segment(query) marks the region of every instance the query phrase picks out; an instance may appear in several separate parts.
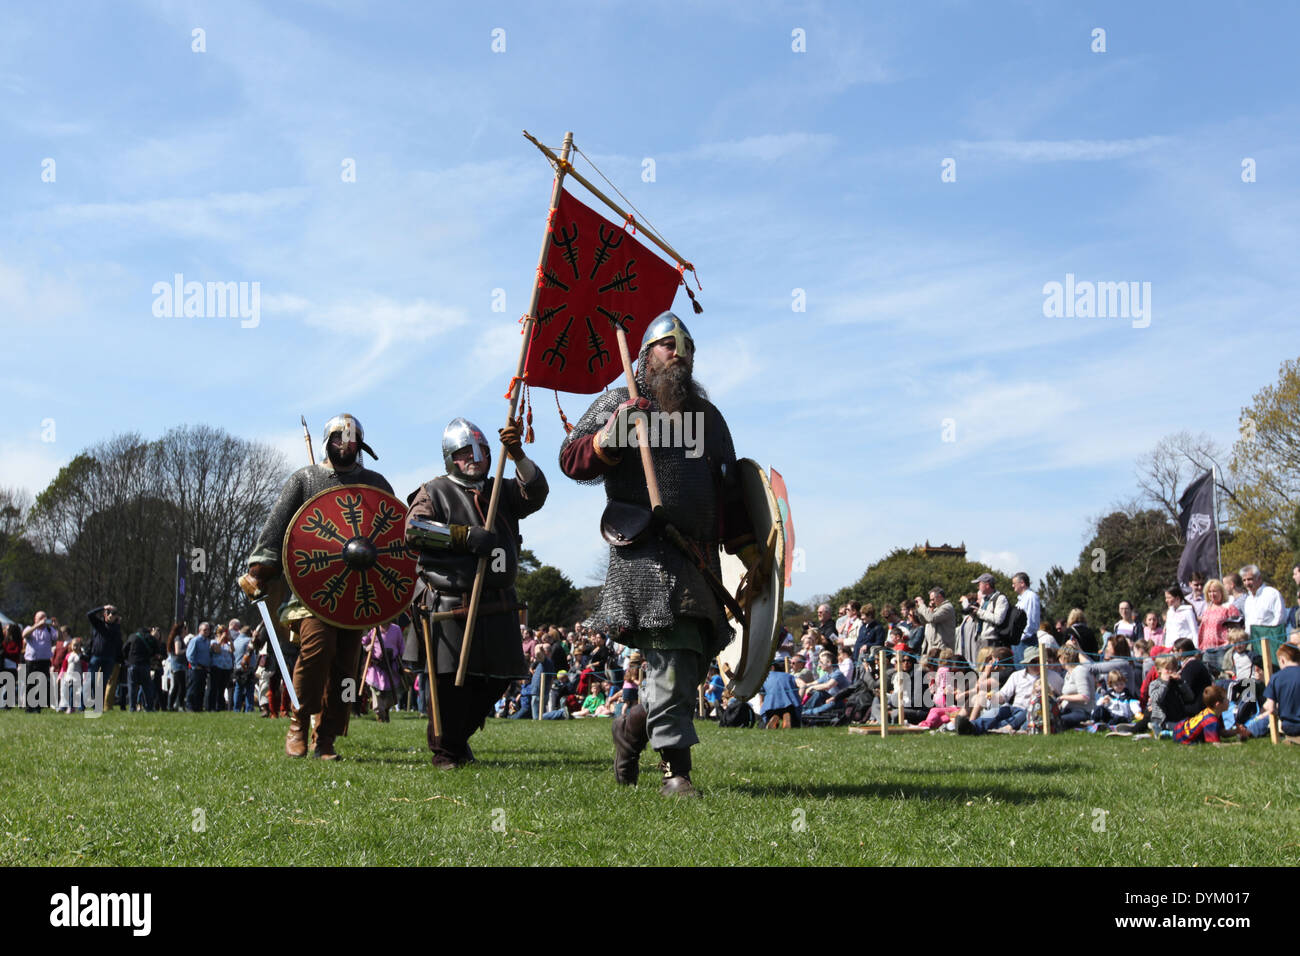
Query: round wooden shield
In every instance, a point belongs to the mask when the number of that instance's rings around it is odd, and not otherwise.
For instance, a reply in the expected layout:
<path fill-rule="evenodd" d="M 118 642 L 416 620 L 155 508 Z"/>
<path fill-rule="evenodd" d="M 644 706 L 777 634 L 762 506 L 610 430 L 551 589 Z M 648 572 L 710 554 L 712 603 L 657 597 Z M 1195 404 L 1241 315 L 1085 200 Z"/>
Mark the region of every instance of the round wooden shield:
<path fill-rule="evenodd" d="M 374 486 L 355 484 L 326 489 L 309 499 L 296 513 L 286 532 L 283 548 L 285 577 L 294 594 L 316 618 L 341 629 L 366 629 L 395 619 L 409 606 L 416 582 L 417 555 L 405 545 L 405 505 L 395 496 Z"/>
<path fill-rule="evenodd" d="M 785 529 L 782 513 L 767 476 L 761 467 L 751 459 L 739 459 L 737 464 L 743 499 L 763 555 L 764 593 L 745 607 L 748 617 L 747 626 L 732 622 L 734 640 L 718 654 L 719 670 L 728 687 L 736 697 L 746 701 L 761 689 L 780 643 L 781 618 L 784 590 Z M 746 570 L 740 559 L 723 551 L 720 555 L 723 584 L 736 594 Z"/>

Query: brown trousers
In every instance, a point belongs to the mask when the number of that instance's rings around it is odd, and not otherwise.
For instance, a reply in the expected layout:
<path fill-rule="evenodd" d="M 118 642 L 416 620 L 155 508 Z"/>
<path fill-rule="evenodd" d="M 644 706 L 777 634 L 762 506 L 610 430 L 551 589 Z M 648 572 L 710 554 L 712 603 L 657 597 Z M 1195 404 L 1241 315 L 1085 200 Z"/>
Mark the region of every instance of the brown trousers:
<path fill-rule="evenodd" d="M 350 682 L 351 696 L 354 700 L 361 689 L 357 685 L 362 632 L 358 630 L 342 630 L 315 618 L 304 618 L 299 625 L 300 653 L 293 673 L 293 685 L 300 703 L 299 714 L 304 718 L 320 713 L 317 735 L 331 739 L 346 733 L 350 702 L 344 702 L 345 681 Z"/>

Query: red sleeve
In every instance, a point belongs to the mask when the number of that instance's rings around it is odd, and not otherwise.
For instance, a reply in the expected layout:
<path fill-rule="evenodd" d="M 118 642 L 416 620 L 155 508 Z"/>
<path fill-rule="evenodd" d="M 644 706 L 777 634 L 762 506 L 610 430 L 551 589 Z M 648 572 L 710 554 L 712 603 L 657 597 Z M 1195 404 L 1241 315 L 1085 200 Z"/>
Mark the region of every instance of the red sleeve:
<path fill-rule="evenodd" d="M 574 440 L 562 451 L 560 459 L 562 471 L 568 476 L 576 480 L 587 480 L 603 476 L 611 470 L 614 465 L 600 459 L 595 452 L 592 435 L 584 435 Z"/>

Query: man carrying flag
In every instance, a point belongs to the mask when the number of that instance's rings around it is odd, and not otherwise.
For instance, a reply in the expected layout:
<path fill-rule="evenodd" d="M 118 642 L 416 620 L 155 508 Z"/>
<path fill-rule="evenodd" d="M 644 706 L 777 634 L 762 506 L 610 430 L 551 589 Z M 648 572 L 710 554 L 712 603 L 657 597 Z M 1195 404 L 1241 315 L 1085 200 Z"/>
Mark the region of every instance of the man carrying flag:
<path fill-rule="evenodd" d="M 727 422 L 692 375 L 696 345 L 682 320 L 669 311 L 650 322 L 637 359 L 635 381 L 640 398 L 630 399 L 628 387 L 611 388 L 591 405 L 561 446 L 560 465 L 565 474 L 583 483 L 603 483 L 608 501 L 601 529 L 611 544 L 607 575 L 597 608 L 587 624 L 644 653 L 643 704 L 638 703 L 614 721 L 615 777 L 622 784 L 637 783 L 640 754 L 648 742 L 662 757 L 663 795 L 699 796 L 690 779 L 691 747 L 699 741 L 693 726 L 697 687 L 703 682 L 710 662 L 733 637 L 723 605 L 708 576 L 719 577 L 718 542 L 753 568 L 759 552 L 735 479 L 736 456 Z M 632 422 L 638 413 L 651 420 L 650 454 L 664 512 L 651 521 L 651 497 Z M 692 557 L 661 534 L 666 520 L 698 551 Z"/>

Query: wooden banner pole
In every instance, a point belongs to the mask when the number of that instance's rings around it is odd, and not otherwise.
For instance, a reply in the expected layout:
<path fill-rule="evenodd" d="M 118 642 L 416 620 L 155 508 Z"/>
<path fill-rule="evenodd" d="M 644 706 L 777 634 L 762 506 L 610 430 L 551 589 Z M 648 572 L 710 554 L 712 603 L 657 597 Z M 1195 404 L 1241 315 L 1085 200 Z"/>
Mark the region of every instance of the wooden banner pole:
<path fill-rule="evenodd" d="M 467 614 L 455 684 L 463 687 L 469 662 L 471 645 L 489 556 L 479 557 Z M 511 384 L 507 425 L 513 422 L 522 390 L 522 383 L 541 286 L 535 282 L 522 332 L 522 341 L 515 376 Z M 484 527 L 490 530 L 494 529 L 506 457 L 503 443 L 499 448 L 493 485 Z M 557 168 L 549 210 L 553 213 L 561 198 L 563 181 L 573 141 L 572 131 L 565 133 L 561 156 L 562 162 Z M 538 271 L 543 270 L 552 235 L 549 230 L 544 233 L 538 263 Z"/>

